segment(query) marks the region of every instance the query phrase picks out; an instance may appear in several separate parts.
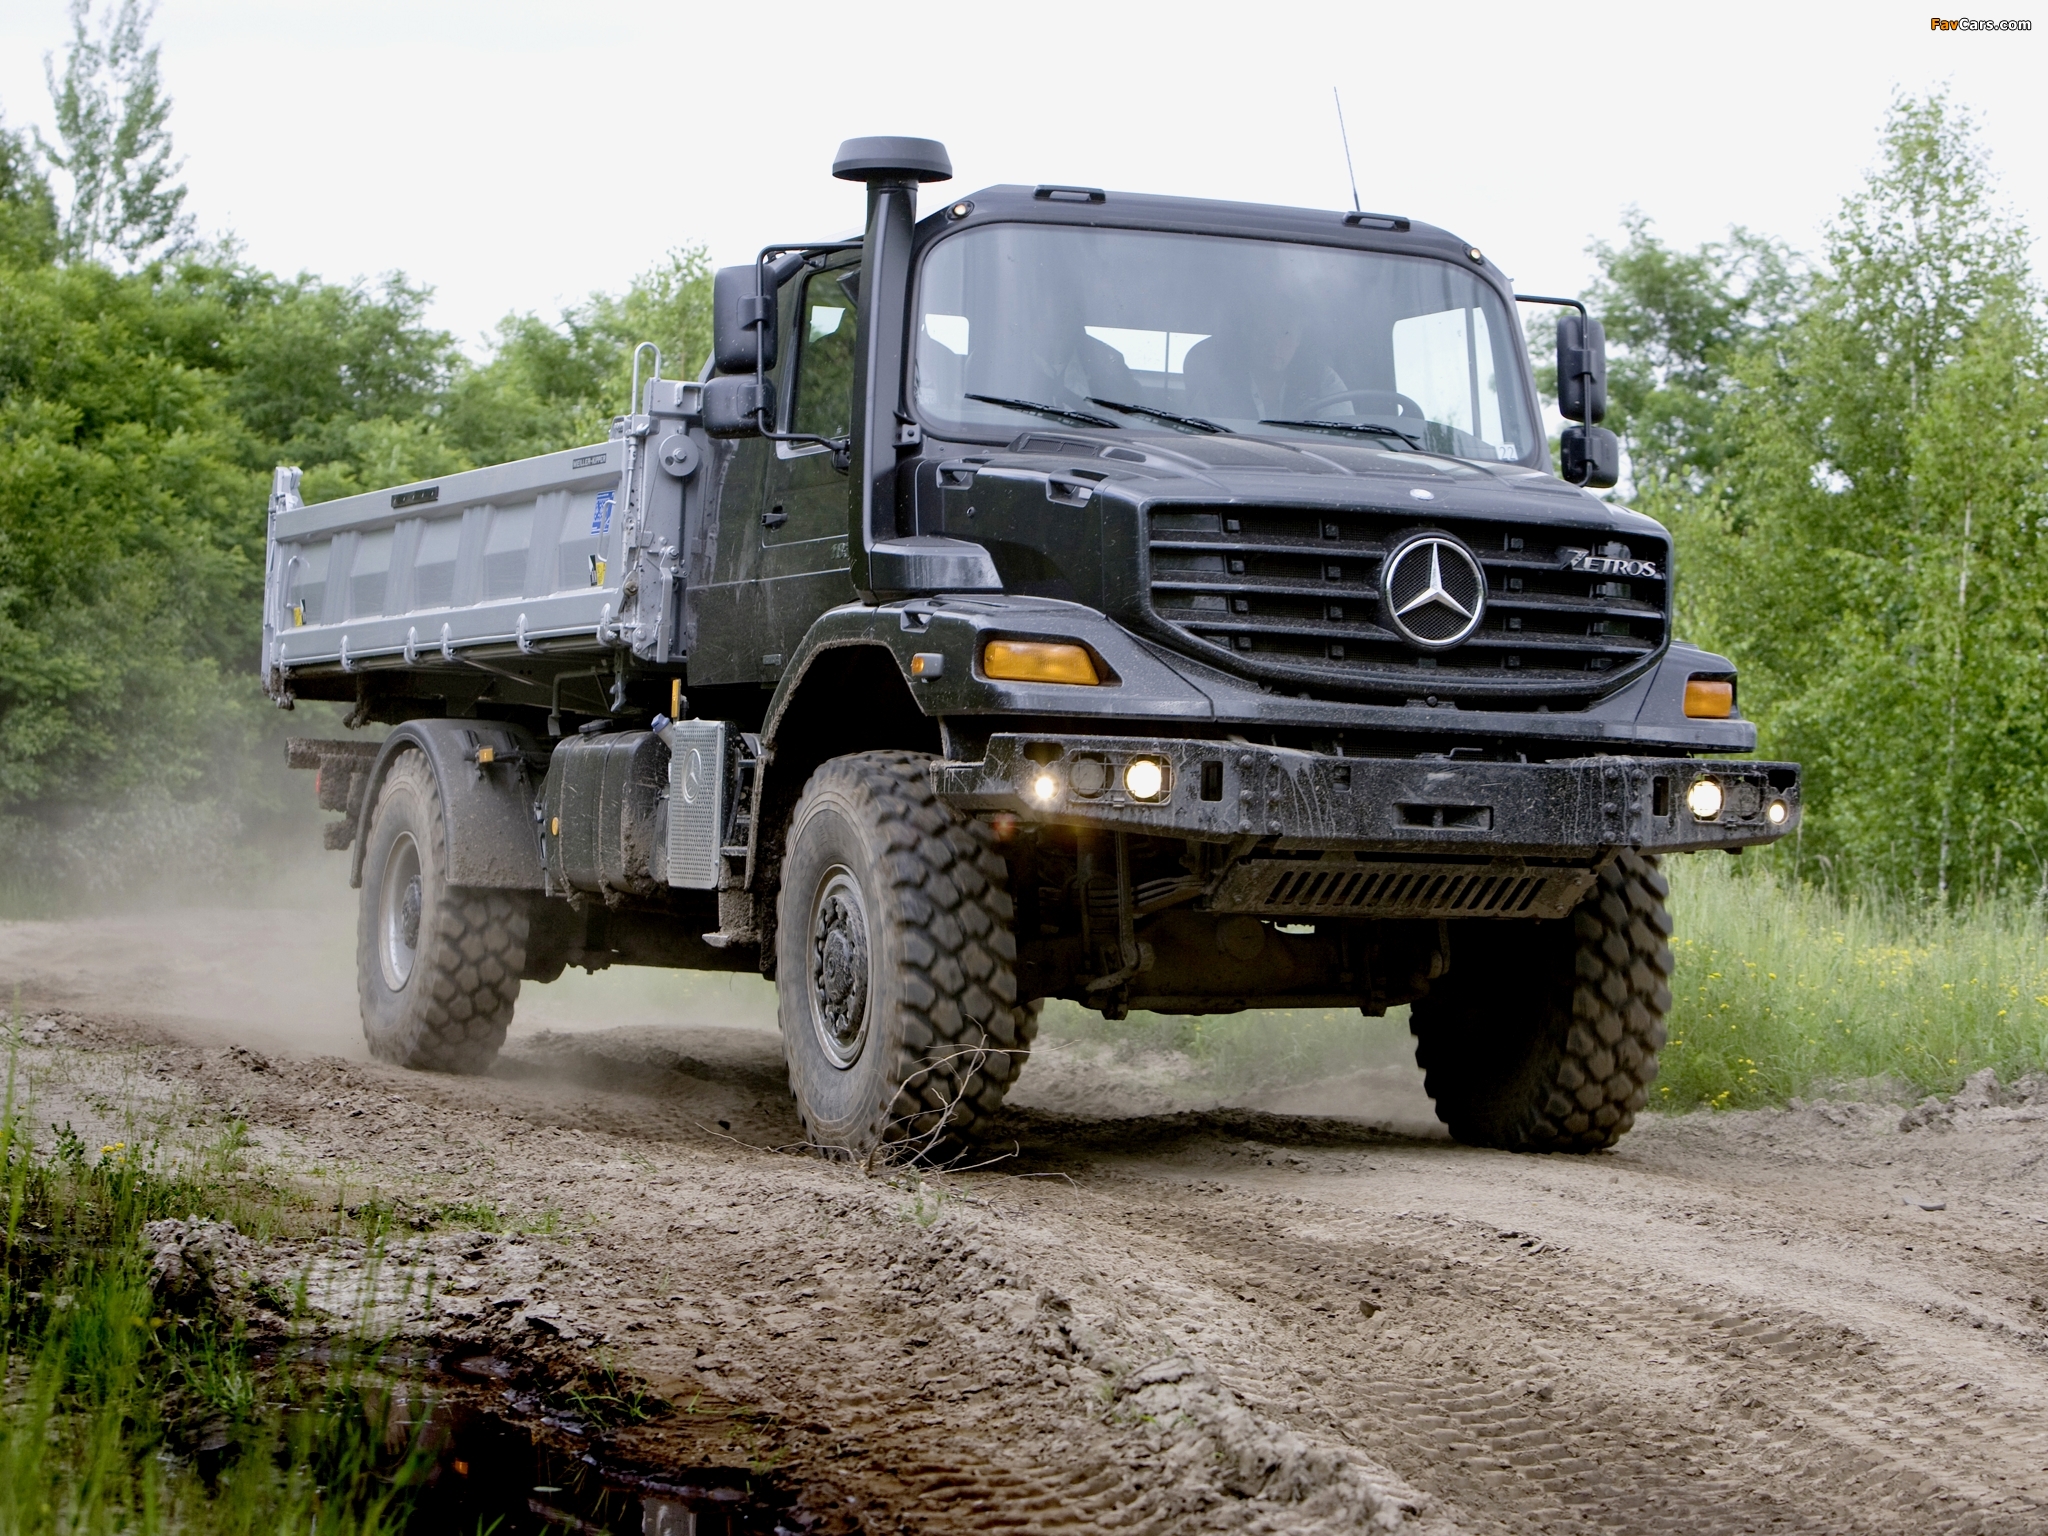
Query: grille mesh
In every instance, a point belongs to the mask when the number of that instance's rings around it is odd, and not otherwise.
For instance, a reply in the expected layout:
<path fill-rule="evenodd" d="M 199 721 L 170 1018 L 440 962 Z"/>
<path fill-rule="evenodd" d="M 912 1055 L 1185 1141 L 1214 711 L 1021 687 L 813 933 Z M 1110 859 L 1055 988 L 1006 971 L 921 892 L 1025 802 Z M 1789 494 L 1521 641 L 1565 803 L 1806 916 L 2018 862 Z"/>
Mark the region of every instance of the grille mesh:
<path fill-rule="evenodd" d="M 1351 693 L 1489 695 L 1502 707 L 1532 707 L 1543 699 L 1601 694 L 1661 648 L 1667 634 L 1669 548 L 1661 534 L 1630 535 L 1625 545 L 1589 530 L 1551 528 L 1503 520 L 1420 518 L 1412 511 L 1235 507 L 1153 509 L 1149 515 L 1150 597 L 1154 616 L 1199 650 L 1250 674 Z M 1486 582 L 1486 613 L 1470 639 L 1429 655 L 1404 641 L 1382 614 L 1379 587 L 1382 562 L 1407 536 L 1426 529 L 1453 534 L 1479 558 Z M 1619 576 L 1569 569 L 1574 552 L 1652 564 L 1659 574 Z"/>
<path fill-rule="evenodd" d="M 1486 866 L 1322 860 L 1250 860 L 1229 870 L 1207 904 L 1213 910 L 1276 916 L 1314 916 L 1556 918 L 1573 908 L 1594 880 L 1592 871 L 1572 867 Z"/>
<path fill-rule="evenodd" d="M 695 889 L 715 889 L 720 872 L 719 857 L 725 818 L 725 777 L 728 724 L 721 721 L 682 720 L 670 726 L 670 782 L 668 836 L 668 881 L 671 886 Z"/>

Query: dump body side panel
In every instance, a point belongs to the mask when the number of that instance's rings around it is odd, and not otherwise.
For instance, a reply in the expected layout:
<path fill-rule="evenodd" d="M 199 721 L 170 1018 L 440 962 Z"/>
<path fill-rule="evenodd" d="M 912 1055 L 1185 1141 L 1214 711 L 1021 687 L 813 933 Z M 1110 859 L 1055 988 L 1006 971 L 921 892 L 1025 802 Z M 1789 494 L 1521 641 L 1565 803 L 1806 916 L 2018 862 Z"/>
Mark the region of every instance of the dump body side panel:
<path fill-rule="evenodd" d="M 495 654 L 601 655 L 621 648 L 656 665 L 679 660 L 690 627 L 681 574 L 687 539 L 702 517 L 704 440 L 690 431 L 697 418 L 696 385 L 655 379 L 646 392 L 647 415 L 620 418 L 609 441 L 308 506 L 289 493 L 272 497 L 264 611 L 264 673 L 273 696 L 288 697 L 292 674 L 303 671 L 432 670 Z M 689 469 L 663 468 L 663 449 L 685 442 Z"/>
<path fill-rule="evenodd" d="M 275 636 L 268 662 L 276 669 L 338 662 L 348 669 L 373 658 L 439 656 L 444 650 L 573 636 L 595 640 L 597 625 L 618 615 L 623 525 L 620 502 L 626 443 L 614 441 L 278 513 L 273 524 L 274 555 L 265 612 Z"/>

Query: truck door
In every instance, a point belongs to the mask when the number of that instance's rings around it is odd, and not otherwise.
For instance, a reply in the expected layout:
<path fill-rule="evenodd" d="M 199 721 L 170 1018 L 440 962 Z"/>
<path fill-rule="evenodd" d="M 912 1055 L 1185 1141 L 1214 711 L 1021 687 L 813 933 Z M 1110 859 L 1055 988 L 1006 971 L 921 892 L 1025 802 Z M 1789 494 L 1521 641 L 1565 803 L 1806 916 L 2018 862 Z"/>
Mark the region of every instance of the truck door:
<path fill-rule="evenodd" d="M 834 467 L 832 450 L 819 444 L 778 442 L 767 471 L 761 520 L 762 575 L 769 584 L 768 618 L 783 655 L 790 654 L 819 613 L 855 598 L 849 575 L 848 472 Z M 858 265 L 842 262 L 802 278 L 785 334 L 792 344 L 782 367 L 783 431 L 844 440 L 852 432 L 855 317 L 853 296 Z"/>
<path fill-rule="evenodd" d="M 698 641 L 689 666 L 692 683 L 778 682 L 782 666 L 820 612 L 855 599 L 849 573 L 848 473 L 834 468 L 832 451 L 819 444 L 743 440 L 722 488 L 713 579 L 698 596 Z M 844 439 L 851 432 L 857 256 L 802 275 L 784 287 L 780 320 L 785 338 L 776 378 L 781 431 Z"/>

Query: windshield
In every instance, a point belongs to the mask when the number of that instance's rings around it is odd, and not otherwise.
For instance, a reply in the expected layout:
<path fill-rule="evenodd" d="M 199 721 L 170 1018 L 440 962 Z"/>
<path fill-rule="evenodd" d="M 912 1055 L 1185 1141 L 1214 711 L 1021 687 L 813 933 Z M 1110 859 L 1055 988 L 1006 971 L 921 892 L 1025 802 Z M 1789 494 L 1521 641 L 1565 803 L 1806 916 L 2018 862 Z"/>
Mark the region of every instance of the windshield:
<path fill-rule="evenodd" d="M 1503 302 L 1489 284 L 1447 261 L 1270 241 L 1028 224 L 996 224 L 954 235 L 930 249 L 920 281 L 913 398 L 926 422 L 980 436 L 1008 436 L 1030 421 L 1283 436 L 1334 435 L 1490 462 L 1536 460 L 1542 449 Z"/>

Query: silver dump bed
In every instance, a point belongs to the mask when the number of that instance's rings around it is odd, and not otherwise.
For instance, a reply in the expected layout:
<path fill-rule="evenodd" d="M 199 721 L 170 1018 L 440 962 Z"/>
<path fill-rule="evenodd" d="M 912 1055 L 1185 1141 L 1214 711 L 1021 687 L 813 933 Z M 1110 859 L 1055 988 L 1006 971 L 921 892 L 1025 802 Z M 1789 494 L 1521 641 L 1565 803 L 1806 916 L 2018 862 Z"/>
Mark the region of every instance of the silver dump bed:
<path fill-rule="evenodd" d="M 495 654 L 591 654 L 626 648 L 647 661 L 670 661 L 683 651 L 680 574 L 686 514 L 705 440 L 695 431 L 698 385 L 657 379 L 647 388 L 644 414 L 620 418 L 609 441 L 308 506 L 299 502 L 297 470 L 278 470 L 270 502 L 264 618 L 264 673 L 273 697 L 288 697 L 294 673 L 399 666 L 480 664 Z"/>

